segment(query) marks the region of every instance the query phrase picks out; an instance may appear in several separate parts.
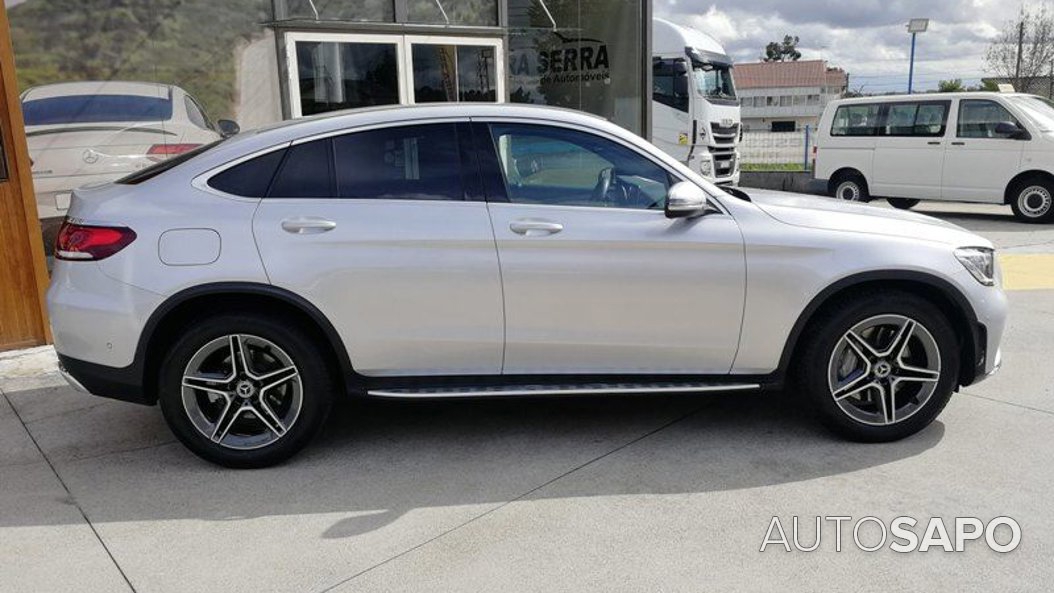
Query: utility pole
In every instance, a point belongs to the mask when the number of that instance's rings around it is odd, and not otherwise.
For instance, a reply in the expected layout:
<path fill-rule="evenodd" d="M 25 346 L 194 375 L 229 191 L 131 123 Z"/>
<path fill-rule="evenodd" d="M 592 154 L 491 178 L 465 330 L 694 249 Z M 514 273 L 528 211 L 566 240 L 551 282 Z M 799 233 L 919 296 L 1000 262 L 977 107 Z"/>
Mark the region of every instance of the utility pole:
<path fill-rule="evenodd" d="M 1025 30 L 1025 24 L 1024 15 L 1022 12 L 1019 23 L 1017 55 L 1015 73 L 1015 91 L 1020 92 L 1025 92 L 1022 88 L 1021 74 L 1023 54 L 1023 50 Z"/>

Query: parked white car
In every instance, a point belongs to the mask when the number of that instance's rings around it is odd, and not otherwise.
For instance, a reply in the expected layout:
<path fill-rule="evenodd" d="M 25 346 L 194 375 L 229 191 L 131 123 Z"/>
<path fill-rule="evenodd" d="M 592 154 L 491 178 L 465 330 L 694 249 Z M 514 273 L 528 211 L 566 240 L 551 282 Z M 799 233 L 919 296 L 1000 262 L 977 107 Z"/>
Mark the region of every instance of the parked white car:
<path fill-rule="evenodd" d="M 829 102 L 822 117 L 817 142 L 815 178 L 827 182 L 830 195 L 846 200 L 867 201 L 874 197 L 886 198 L 896 208 L 911 208 L 921 200 L 934 200 L 1002 204 L 1010 205 L 1016 217 L 1025 222 L 1037 223 L 1054 221 L 1054 109 L 1050 101 L 1033 95 L 990 93 L 955 93 L 857 98 Z"/>
<path fill-rule="evenodd" d="M 366 110 L 315 118 L 237 136 L 196 154 L 184 155 L 109 185 L 78 190 L 59 236 L 48 304 L 61 368 L 74 386 L 95 394 L 148 404 L 158 403 L 175 434 L 195 453 L 217 463 L 241 467 L 273 464 L 297 452 L 320 428 L 334 397 L 347 393 L 377 397 L 422 398 L 738 391 L 780 388 L 792 381 L 829 426 L 850 439 L 883 442 L 916 433 L 935 419 L 956 389 L 986 377 L 997 368 L 1007 306 L 991 242 L 950 224 L 921 215 L 792 194 L 725 192 L 659 149 L 612 123 L 578 112 L 529 106 L 462 104 Z"/>
<path fill-rule="evenodd" d="M 157 162 L 219 140 L 222 136 L 237 133 L 237 124 L 225 120 L 214 124 L 196 99 L 179 87 L 152 83 L 106 81 L 61 83 L 30 88 L 21 98 L 40 218 L 65 215 L 72 189 L 89 184 L 112 181 Z"/>

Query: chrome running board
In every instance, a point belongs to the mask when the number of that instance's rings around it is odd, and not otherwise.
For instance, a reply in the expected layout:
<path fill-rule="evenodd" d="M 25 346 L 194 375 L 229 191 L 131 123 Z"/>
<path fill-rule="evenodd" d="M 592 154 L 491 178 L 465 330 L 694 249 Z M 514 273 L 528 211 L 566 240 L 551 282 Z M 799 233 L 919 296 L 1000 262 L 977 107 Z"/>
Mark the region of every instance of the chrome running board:
<path fill-rule="evenodd" d="M 759 384 L 705 383 L 672 383 L 632 384 L 621 383 L 617 384 L 555 385 L 531 385 L 431 388 L 371 389 L 366 392 L 371 396 L 389 398 L 465 398 L 495 396 L 503 397 L 518 396 L 593 395 L 687 393 L 697 393 L 747 391 L 757 390 L 761 388 Z"/>

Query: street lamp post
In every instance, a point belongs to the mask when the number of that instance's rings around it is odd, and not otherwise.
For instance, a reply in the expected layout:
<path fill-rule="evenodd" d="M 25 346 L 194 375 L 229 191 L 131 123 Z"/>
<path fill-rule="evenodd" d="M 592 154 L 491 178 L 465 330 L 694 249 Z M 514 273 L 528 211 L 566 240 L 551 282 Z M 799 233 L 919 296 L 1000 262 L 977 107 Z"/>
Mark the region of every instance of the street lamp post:
<path fill-rule="evenodd" d="M 913 80 L 916 43 L 917 34 L 922 33 L 927 31 L 929 23 L 929 19 L 923 18 L 917 18 L 909 21 L 907 28 L 912 37 L 909 69 L 908 94 L 913 94 Z"/>

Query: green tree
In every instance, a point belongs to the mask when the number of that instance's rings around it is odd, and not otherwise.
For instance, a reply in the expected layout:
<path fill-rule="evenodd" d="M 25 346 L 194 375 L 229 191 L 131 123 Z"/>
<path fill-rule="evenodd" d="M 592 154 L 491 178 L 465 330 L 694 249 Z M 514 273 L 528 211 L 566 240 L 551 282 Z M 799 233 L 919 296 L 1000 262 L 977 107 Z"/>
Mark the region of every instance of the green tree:
<path fill-rule="evenodd" d="M 950 80 L 941 80 L 938 84 L 938 92 L 944 93 L 957 92 L 963 92 L 967 90 L 961 79 L 952 79 Z"/>
<path fill-rule="evenodd" d="M 774 62 L 797 61 L 801 59 L 802 55 L 796 48 L 800 40 L 797 36 L 786 35 L 782 42 L 775 41 L 768 43 L 765 49 L 765 54 L 761 59 L 766 62 Z"/>

